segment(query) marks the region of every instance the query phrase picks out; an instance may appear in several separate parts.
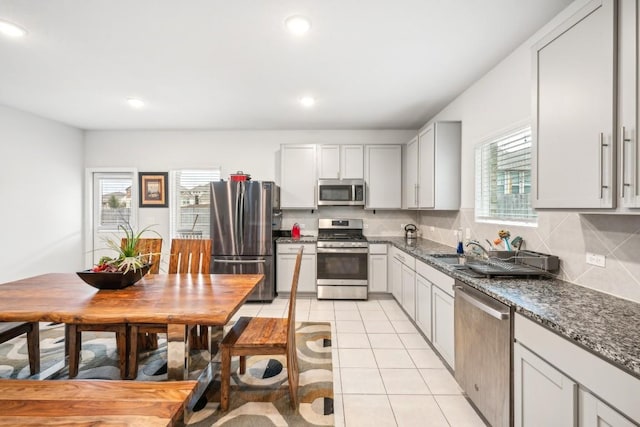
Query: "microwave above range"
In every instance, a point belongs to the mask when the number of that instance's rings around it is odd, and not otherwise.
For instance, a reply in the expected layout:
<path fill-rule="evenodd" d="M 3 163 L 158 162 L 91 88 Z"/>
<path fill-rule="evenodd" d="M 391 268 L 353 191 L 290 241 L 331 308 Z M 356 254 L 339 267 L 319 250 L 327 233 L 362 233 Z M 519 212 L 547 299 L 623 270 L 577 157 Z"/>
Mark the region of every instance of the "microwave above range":
<path fill-rule="evenodd" d="M 365 202 L 365 185 L 364 180 L 359 179 L 347 180 L 322 179 L 318 181 L 318 205 L 325 206 L 364 206 Z"/>

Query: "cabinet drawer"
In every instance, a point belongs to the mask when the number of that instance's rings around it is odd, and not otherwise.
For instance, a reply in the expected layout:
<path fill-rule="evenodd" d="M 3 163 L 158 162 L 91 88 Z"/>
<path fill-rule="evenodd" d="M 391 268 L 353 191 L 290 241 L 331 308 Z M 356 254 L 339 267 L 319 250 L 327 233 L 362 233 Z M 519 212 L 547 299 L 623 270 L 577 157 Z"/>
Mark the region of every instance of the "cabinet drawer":
<path fill-rule="evenodd" d="M 425 263 L 421 261 L 416 261 L 416 272 L 420 275 L 428 280 L 435 285 L 448 294 L 453 297 L 454 293 L 453 287 L 455 282 L 455 279 L 445 274 Z"/>
<path fill-rule="evenodd" d="M 369 254 L 387 254 L 387 245 L 385 244 L 370 244 L 369 247 Z"/>
<path fill-rule="evenodd" d="M 414 257 L 400 250 L 396 249 L 394 253 L 393 252 L 393 257 L 398 260 L 403 264 L 411 269 L 415 271 L 415 265 L 416 261 Z"/>
<path fill-rule="evenodd" d="M 301 246 L 304 246 L 304 250 L 303 255 L 311 254 L 316 254 L 316 245 L 312 243 L 297 243 L 293 244 L 289 243 L 282 244 L 278 243 L 277 246 L 277 254 L 286 254 L 297 253 L 297 252 Z"/>

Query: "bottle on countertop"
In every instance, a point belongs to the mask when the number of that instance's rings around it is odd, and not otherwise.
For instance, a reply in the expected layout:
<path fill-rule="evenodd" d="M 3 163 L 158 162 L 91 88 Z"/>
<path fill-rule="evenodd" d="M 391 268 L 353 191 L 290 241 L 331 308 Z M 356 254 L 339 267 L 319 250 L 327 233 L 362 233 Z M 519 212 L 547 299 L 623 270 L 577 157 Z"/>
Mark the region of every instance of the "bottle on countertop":
<path fill-rule="evenodd" d="M 301 236 L 300 227 L 298 223 L 294 223 L 292 227 L 291 236 L 293 240 L 299 240 Z"/>
<path fill-rule="evenodd" d="M 457 239 L 458 241 L 456 251 L 459 256 L 463 256 L 464 254 L 463 235 L 463 231 L 461 227 L 457 232 Z"/>

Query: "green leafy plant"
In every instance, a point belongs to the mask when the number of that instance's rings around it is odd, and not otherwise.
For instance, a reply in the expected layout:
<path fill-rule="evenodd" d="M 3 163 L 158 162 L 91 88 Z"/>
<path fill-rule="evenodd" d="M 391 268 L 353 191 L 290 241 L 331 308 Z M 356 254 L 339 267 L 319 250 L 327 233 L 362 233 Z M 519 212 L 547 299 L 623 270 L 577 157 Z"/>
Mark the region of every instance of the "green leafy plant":
<path fill-rule="evenodd" d="M 148 226 L 137 232 L 132 229 L 131 224 L 127 223 L 124 225 L 118 225 L 124 234 L 124 240 L 121 245 L 120 239 L 109 238 L 105 239 L 106 245 L 117 253 L 116 257 L 103 256 L 92 270 L 95 272 L 114 272 L 121 271 L 125 273 L 131 270 L 136 271 L 144 266 L 149 254 L 140 254 L 137 249 L 139 241 L 143 233 L 147 231 L 152 231 L 160 236 L 157 232 L 149 229 L 153 226 Z"/>

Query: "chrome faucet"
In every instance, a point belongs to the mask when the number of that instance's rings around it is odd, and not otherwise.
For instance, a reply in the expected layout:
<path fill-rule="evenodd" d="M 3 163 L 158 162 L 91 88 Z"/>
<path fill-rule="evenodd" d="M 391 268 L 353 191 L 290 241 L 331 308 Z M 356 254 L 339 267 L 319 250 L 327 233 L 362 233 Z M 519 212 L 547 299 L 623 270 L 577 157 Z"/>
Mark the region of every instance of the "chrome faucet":
<path fill-rule="evenodd" d="M 490 256 L 488 252 L 479 242 L 474 240 L 470 240 L 466 245 L 466 247 L 469 247 L 471 245 L 475 246 L 481 249 L 484 254 L 486 258 L 489 258 Z"/>

